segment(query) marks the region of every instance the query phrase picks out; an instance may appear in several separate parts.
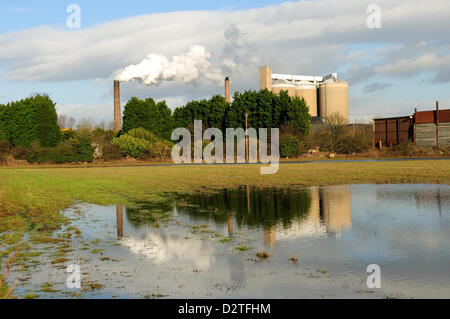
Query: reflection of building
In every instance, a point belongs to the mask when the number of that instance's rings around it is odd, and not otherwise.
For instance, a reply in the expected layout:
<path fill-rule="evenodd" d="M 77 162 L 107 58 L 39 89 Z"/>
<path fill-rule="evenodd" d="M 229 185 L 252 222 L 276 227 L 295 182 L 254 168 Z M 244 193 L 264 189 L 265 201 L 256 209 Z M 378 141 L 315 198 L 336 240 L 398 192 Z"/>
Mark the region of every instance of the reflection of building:
<path fill-rule="evenodd" d="M 274 246 L 276 240 L 324 236 L 328 234 L 340 234 L 341 230 L 352 227 L 351 214 L 351 199 L 350 186 L 340 186 L 338 187 L 327 187 L 323 188 L 315 187 L 310 188 L 311 200 L 311 206 L 308 215 L 304 218 L 292 221 L 290 226 L 286 228 L 281 225 L 270 228 L 264 229 L 264 245 L 269 246 Z"/>
<path fill-rule="evenodd" d="M 341 229 L 349 228 L 352 224 L 351 217 L 351 201 L 350 186 L 340 186 L 338 187 L 329 187 L 320 189 L 320 213 L 328 232 L 333 233 L 339 233 Z"/>
<path fill-rule="evenodd" d="M 264 228 L 263 236 L 264 238 L 264 245 L 267 246 L 274 246 L 276 239 L 276 233 L 275 228 L 271 227 L 273 228 Z"/>

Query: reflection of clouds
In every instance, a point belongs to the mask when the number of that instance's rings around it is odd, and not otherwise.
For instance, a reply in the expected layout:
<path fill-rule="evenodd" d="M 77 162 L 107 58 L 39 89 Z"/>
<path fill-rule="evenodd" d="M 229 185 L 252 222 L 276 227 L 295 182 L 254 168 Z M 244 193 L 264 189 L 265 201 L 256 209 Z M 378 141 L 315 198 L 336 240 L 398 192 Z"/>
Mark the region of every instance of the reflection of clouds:
<path fill-rule="evenodd" d="M 163 233 L 155 233 L 149 232 L 142 238 L 132 237 L 125 237 L 120 241 L 122 245 L 126 247 L 134 254 L 138 256 L 143 256 L 155 263 L 159 264 L 169 262 L 177 259 L 179 260 L 192 262 L 197 268 L 210 268 L 210 267 L 214 261 L 213 253 L 210 245 L 203 241 L 192 238 L 188 240 L 174 236 L 167 236 Z"/>
<path fill-rule="evenodd" d="M 302 221 L 292 221 L 291 225 L 286 229 L 283 225 L 279 226 L 274 229 L 274 235 L 277 240 L 281 240 L 301 238 L 312 238 L 319 237 L 327 235 L 327 230 L 326 226 L 322 224 L 318 221 L 312 220 L 304 220 Z"/>

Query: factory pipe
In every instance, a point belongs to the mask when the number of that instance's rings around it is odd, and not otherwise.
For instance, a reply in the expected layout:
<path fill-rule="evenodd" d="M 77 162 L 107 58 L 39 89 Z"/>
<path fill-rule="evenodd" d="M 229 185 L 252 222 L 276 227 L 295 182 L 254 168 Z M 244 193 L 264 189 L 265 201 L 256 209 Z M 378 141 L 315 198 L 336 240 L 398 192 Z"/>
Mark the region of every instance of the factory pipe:
<path fill-rule="evenodd" d="M 120 82 L 116 80 L 114 82 L 114 130 L 117 134 L 122 128 L 121 114 L 120 93 Z"/>
<path fill-rule="evenodd" d="M 230 81 L 229 77 L 226 77 L 225 80 L 225 99 L 227 103 L 230 103 L 231 102 L 230 91 Z"/>

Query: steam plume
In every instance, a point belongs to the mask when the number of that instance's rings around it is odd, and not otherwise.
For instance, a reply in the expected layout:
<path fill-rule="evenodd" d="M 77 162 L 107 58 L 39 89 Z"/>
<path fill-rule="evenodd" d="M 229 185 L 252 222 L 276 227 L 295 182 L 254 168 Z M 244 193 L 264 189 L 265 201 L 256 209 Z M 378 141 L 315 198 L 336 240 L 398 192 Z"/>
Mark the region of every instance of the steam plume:
<path fill-rule="evenodd" d="M 156 54 L 149 54 L 143 61 L 136 65 L 131 65 L 119 71 L 115 79 L 123 82 L 127 82 L 133 80 L 138 80 L 147 85 L 157 85 L 163 81 L 182 81 L 186 83 L 190 83 L 202 78 L 219 83 L 222 83 L 224 77 L 221 70 L 212 68 L 210 61 L 211 54 L 202 46 L 196 45 L 190 47 L 188 52 L 180 56 L 174 56 L 171 61 L 164 56 Z"/>

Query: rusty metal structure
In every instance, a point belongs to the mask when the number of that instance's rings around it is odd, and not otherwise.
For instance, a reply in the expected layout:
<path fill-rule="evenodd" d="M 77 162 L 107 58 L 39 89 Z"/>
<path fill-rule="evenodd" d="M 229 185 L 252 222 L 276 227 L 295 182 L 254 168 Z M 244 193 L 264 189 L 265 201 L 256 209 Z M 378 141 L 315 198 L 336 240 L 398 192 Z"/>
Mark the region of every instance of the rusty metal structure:
<path fill-rule="evenodd" d="M 446 147 L 450 147 L 450 109 L 439 110 L 439 102 L 436 102 L 436 110 L 418 111 L 415 109 L 414 114 L 407 116 L 384 118 L 377 118 L 373 120 L 373 145 L 380 145 L 390 146 L 410 142 L 418 146 L 425 146 Z"/>
<path fill-rule="evenodd" d="M 381 142 L 382 145 L 388 146 L 400 144 L 409 142 L 413 142 L 413 138 L 414 136 L 413 131 L 414 121 L 413 116 L 401 116 L 403 117 L 381 118 L 374 119 L 374 135 L 373 142 L 374 146 L 379 144 Z"/>
<path fill-rule="evenodd" d="M 432 111 L 418 111 L 415 109 L 414 119 L 415 117 L 414 136 L 415 136 L 414 141 L 417 146 L 427 146 L 446 147 L 450 146 L 450 109 L 439 110 L 439 102 L 436 102 L 436 109 Z"/>

